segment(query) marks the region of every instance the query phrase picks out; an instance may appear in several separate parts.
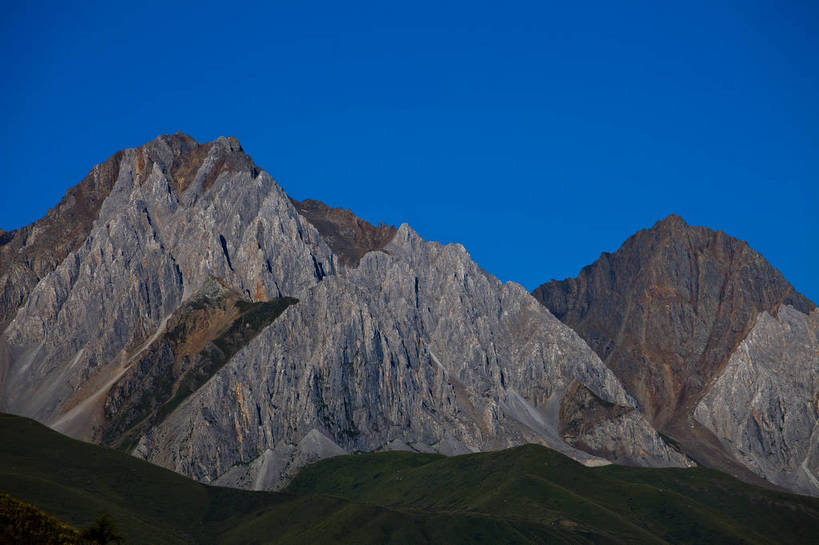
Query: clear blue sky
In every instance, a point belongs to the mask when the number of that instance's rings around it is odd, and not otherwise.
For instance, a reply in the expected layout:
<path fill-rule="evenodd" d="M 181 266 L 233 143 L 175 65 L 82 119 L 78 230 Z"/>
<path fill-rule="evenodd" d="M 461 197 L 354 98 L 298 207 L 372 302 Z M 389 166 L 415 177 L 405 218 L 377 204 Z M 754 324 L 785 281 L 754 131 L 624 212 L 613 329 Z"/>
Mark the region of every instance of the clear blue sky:
<path fill-rule="evenodd" d="M 144 2 L 86 4 L 23 2 L 5 4 L 0 22 L 0 113 L 2 117 L 0 227 L 9 230 L 38 219 L 92 168 L 119 149 L 140 145 L 160 134 L 182 131 L 202 141 L 229 134 L 296 199 L 313 198 L 350 209 L 371 222 L 408 223 L 427 239 L 462 243 L 480 265 L 503 280 L 516 280 L 531 289 L 543 281 L 575 275 L 603 251 L 614 251 L 627 236 L 671 213 L 748 241 L 808 297 L 819 302 L 819 3 L 779 1 L 773 2 L 530 2 L 404 2 L 271 2 L 265 7 L 232 2 L 177 4 Z"/>

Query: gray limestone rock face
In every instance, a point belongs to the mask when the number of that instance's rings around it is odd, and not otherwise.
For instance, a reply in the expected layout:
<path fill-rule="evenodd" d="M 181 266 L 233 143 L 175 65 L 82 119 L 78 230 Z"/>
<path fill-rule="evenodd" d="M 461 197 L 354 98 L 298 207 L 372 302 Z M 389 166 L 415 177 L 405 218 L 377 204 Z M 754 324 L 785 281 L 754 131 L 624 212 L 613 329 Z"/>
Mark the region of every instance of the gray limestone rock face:
<path fill-rule="evenodd" d="M 328 278 L 298 294 L 299 303 L 289 308 L 161 424 L 147 433 L 134 452 L 153 462 L 206 482 L 277 489 L 285 484 L 306 457 L 303 444 L 308 433 L 320 434 L 329 453 L 401 448 L 450 454 L 503 448 L 528 442 L 542 443 L 592 465 L 608 462 L 568 445 L 557 432 L 558 406 L 570 382 L 579 381 L 603 399 L 634 408 L 634 402 L 590 348 L 516 283 L 503 284 L 480 269 L 461 246 L 426 242 L 404 224 L 383 251 L 366 253 L 357 268 Z M 684 465 L 635 410 L 633 419 L 640 424 L 597 430 L 599 440 L 641 450 L 650 465 Z"/>
<path fill-rule="evenodd" d="M 162 330 L 165 321 L 187 296 L 192 295 L 210 276 L 218 276 L 252 300 L 262 300 L 300 291 L 334 270 L 333 256 L 312 226 L 296 213 L 286 195 L 270 176 L 254 167 L 235 139 L 222 138 L 188 155 L 173 137 L 162 137 L 141 148 L 124 151 L 119 160 L 117 177 L 86 240 L 38 283 L 0 338 L 0 374 L 5 376 L 0 394 L 3 410 L 35 418 L 81 438 L 92 438 L 101 414 L 101 401 L 110 385 L 128 370 L 137 354 Z M 183 184 L 177 177 L 182 156 L 196 163 L 187 166 L 188 178 Z"/>
<path fill-rule="evenodd" d="M 805 314 L 788 305 L 783 305 L 776 316 L 764 312 L 759 315 L 751 331 L 733 353 L 726 367 L 696 408 L 695 418 L 718 436 L 726 449 L 751 470 L 773 483 L 788 489 L 819 496 L 819 310 Z"/>
<path fill-rule="evenodd" d="M 346 454 L 346 452 L 330 439 L 316 429 L 312 429 L 295 445 L 283 443 L 279 444 L 275 449 L 268 449 L 248 464 L 242 464 L 234 466 L 214 481 L 215 485 L 256 490 L 267 490 L 278 488 L 282 482 L 288 482 L 297 475 L 298 471 L 306 465 L 325 458 Z"/>
<path fill-rule="evenodd" d="M 559 420 L 561 437 L 569 444 L 582 450 L 621 464 L 648 466 L 673 464 L 683 466 L 694 466 L 693 461 L 665 442 L 634 407 L 621 405 L 602 399 L 580 382 L 576 381 L 568 386 L 561 402 Z M 623 436 L 630 437 L 632 441 L 622 441 L 618 439 Z"/>
<path fill-rule="evenodd" d="M 62 200 L 42 218 L 32 224 L 10 232 L 0 232 L 0 333 L 4 330 L 38 282 L 57 267 L 69 253 L 76 250 L 86 239 L 103 203 L 119 174 L 119 167 L 123 152 L 118 152 L 103 163 L 94 167 L 80 183 L 67 191 Z M 177 141 L 181 145 L 190 144 L 193 140 L 183 136 L 168 137 Z"/>
<path fill-rule="evenodd" d="M 201 145 L 184 136 L 162 137 L 142 147 L 121 152 L 109 174 L 104 199 L 86 218 L 88 226 L 42 274 L 12 294 L 5 309 L 14 316 L 0 336 L 0 409 L 32 417 L 73 436 L 121 446 L 135 444 L 134 454 L 202 481 L 268 490 L 283 485 L 306 463 L 345 452 L 401 448 L 450 454 L 503 448 L 529 442 L 547 445 L 590 465 L 608 463 L 604 456 L 649 465 L 687 465 L 649 426 L 620 382 L 583 340 L 516 283 L 503 284 L 477 266 L 462 246 L 426 242 L 407 226 L 372 228 L 348 213 L 312 205 L 312 215 L 327 220 L 312 225 L 267 173 L 257 168 L 232 137 Z M 566 442 L 560 432 L 560 410 L 571 384 L 580 384 L 602 401 L 629 409 L 628 419 L 610 419 L 587 431 L 585 440 L 600 456 Z M 288 307 L 270 323 L 249 318 L 253 304 L 291 297 Z M 218 324 L 231 328 L 247 325 L 253 332 L 233 335 L 232 349 L 219 351 L 226 361 L 202 353 L 222 337 Z M 205 362 L 194 392 L 177 397 L 179 385 Z M 346 252 L 342 261 L 325 241 L 320 228 L 331 229 L 333 246 Z M 31 237 L 14 243 L 25 249 Z"/>

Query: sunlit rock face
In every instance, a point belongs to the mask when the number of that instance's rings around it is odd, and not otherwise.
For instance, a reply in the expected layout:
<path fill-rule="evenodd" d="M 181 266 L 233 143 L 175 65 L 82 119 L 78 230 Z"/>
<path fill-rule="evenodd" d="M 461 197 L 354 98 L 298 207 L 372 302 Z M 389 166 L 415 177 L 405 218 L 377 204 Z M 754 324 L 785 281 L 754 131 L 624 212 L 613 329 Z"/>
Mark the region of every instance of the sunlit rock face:
<path fill-rule="evenodd" d="M 122 152 L 90 173 L 83 194 L 95 194 L 94 206 L 58 208 L 25 234 L 2 233 L 4 255 L 41 255 L 37 241 L 59 237 L 59 225 L 74 224 L 64 210 L 77 210 L 78 226 L 39 266 L 21 258 L 1 270 L 5 321 L 0 343 L 1 409 L 33 417 L 71 435 L 116 446 L 200 480 L 250 488 L 278 488 L 306 463 L 338 453 L 380 449 L 409 449 L 455 454 L 532 442 L 545 444 L 592 465 L 616 461 L 656 466 L 686 466 L 691 462 L 666 444 L 643 417 L 633 398 L 585 342 L 516 283 L 503 284 L 478 267 L 462 246 L 425 242 L 408 226 L 375 228 L 355 217 L 314 202 L 295 205 L 269 175 L 255 165 L 232 137 L 201 145 L 185 135 L 173 135 Z M 595 422 L 577 439 L 564 433 L 560 408 L 571 405 L 572 422 Z M 585 415 L 597 406 L 564 397 L 581 386 L 613 411 Z"/>
<path fill-rule="evenodd" d="M 382 252 L 367 253 L 356 268 L 327 279 L 297 295 L 300 300 L 233 358 L 230 364 L 144 439 L 136 451 L 151 460 L 204 480 L 230 484 L 276 486 L 293 474 L 293 462 L 316 459 L 331 443 L 346 452 L 395 448 L 455 454 L 501 448 L 526 442 L 544 443 L 587 463 L 601 463 L 599 458 L 568 445 L 557 432 L 560 401 L 572 381 L 581 382 L 602 398 L 628 408 L 635 404 L 611 373 L 577 335 L 553 317 L 518 284 L 503 284 L 480 269 L 461 246 L 425 242 L 405 224 Z M 600 430 L 601 440 L 616 446 L 637 445 L 643 456 L 630 459 L 652 465 L 685 465 L 687 460 L 665 444 L 635 410 L 636 426 L 615 426 Z M 301 443 L 307 432 L 321 439 L 316 455 Z"/>
<path fill-rule="evenodd" d="M 807 315 L 785 304 L 774 317 L 767 312 L 761 313 L 751 331 L 733 353 L 726 367 L 696 408 L 696 419 L 718 436 L 729 451 L 750 468 L 775 484 L 805 493 L 819 495 L 819 309 Z"/>
<path fill-rule="evenodd" d="M 106 391 L 134 362 L 134 356 L 160 333 L 172 312 L 210 277 L 218 277 L 250 300 L 263 300 L 284 294 L 298 292 L 334 270 L 333 256 L 314 228 L 296 213 L 285 194 L 269 176 L 254 166 L 235 140 L 223 138 L 201 146 L 186 136 L 160 137 L 142 148 L 120 152 L 116 179 L 89 225 L 89 230 L 83 242 L 37 283 L 4 331 L 2 404 L 5 410 L 30 416 L 86 439 L 94 437 Z"/>

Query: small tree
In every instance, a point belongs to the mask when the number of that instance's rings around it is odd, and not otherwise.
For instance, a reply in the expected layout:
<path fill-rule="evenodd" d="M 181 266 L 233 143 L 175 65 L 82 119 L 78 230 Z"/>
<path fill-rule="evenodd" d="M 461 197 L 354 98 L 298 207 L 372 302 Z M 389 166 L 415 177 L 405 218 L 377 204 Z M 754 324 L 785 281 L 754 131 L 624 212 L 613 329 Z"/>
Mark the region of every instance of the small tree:
<path fill-rule="evenodd" d="M 110 545 L 108 544 L 122 545 L 124 542 L 123 536 L 119 535 L 111 517 L 106 513 L 97 518 L 94 524 L 82 531 L 81 536 L 84 539 L 99 545 Z"/>

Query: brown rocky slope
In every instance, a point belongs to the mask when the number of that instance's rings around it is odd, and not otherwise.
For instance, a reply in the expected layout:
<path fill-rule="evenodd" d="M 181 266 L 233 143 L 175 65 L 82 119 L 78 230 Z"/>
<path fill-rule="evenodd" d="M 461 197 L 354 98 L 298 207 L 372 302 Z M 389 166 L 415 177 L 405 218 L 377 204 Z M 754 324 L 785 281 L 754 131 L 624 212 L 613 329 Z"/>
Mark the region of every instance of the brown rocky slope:
<path fill-rule="evenodd" d="M 331 207 L 319 201 L 310 199 L 299 201 L 290 198 L 291 201 L 300 214 L 309 220 L 311 224 L 315 226 L 329 246 L 343 264 L 354 267 L 358 265 L 361 259 L 367 252 L 381 250 L 393 239 L 397 231 L 395 227 L 382 224 L 375 226 L 357 217 L 349 210 Z"/>
<path fill-rule="evenodd" d="M 688 225 L 682 218 L 673 215 L 630 237 L 614 254 L 605 253 L 594 263 L 584 268 L 577 278 L 548 282 L 534 290 L 533 295 L 557 317 L 576 331 L 618 377 L 635 398 L 655 428 L 677 441 L 688 454 L 699 462 L 753 481 L 758 477 L 749 473 L 738 452 L 733 452 L 728 438 L 716 436 L 693 417 L 694 411 L 715 380 L 721 375 L 733 353 L 754 327 L 760 314 L 764 312 L 775 316 L 784 306 L 808 316 L 817 307 L 798 292 L 760 255 L 743 242 L 718 231 Z"/>

